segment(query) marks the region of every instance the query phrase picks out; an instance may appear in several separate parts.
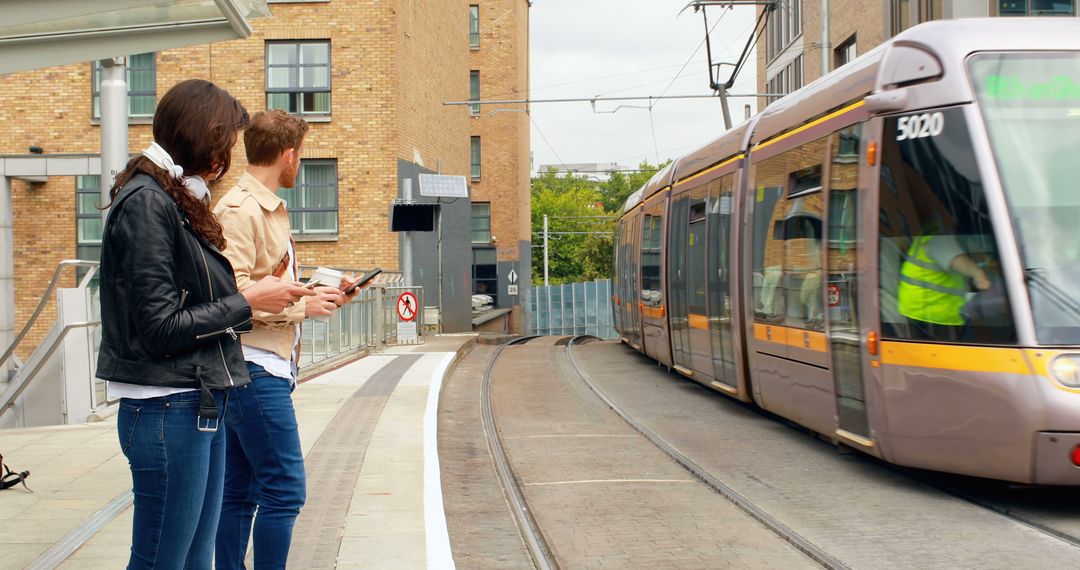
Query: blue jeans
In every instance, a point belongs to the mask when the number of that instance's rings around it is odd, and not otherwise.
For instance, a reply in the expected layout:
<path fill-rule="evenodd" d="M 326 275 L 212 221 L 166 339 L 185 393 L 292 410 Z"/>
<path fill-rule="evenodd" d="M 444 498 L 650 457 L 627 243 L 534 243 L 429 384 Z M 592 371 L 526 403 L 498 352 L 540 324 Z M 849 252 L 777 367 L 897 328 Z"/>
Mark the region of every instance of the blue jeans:
<path fill-rule="evenodd" d="M 147 399 L 121 399 L 117 424 L 121 447 L 129 462 L 133 480 L 134 510 L 131 552 L 128 569 L 210 569 L 213 559 L 214 543 L 222 497 L 225 451 L 223 428 L 213 432 L 199 431 L 196 426 L 200 392 L 194 391 Z M 223 391 L 214 391 L 219 411 L 224 413 L 227 400 Z"/>
<path fill-rule="evenodd" d="M 252 383 L 231 391 L 225 425 L 226 463 L 225 486 L 216 549 L 216 569 L 221 570 L 243 569 L 249 534 L 254 536 L 254 567 L 260 570 L 285 568 L 296 518 L 306 499 L 305 474 L 296 418 L 291 396 L 292 387 L 288 380 L 270 375 L 261 366 L 248 362 Z"/>

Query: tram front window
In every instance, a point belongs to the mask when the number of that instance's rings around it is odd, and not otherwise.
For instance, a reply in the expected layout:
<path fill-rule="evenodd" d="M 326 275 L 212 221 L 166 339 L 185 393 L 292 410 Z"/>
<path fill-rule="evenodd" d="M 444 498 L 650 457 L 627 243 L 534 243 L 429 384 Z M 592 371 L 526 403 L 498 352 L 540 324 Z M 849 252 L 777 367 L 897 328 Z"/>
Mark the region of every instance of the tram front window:
<path fill-rule="evenodd" d="M 970 58 L 969 68 L 1007 198 L 1019 246 L 1032 308 L 1038 343 L 1050 345 L 1080 345 L 1080 181 L 1080 52 L 1036 53 L 982 54 Z"/>

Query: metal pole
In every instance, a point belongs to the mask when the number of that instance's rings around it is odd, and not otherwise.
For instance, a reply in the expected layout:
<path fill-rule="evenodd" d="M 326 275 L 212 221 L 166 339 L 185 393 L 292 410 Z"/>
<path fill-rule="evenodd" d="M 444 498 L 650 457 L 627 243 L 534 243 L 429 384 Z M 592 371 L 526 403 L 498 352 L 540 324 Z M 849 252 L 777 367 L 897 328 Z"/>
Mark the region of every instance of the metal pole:
<path fill-rule="evenodd" d="M 544 249 L 544 285 L 549 286 L 548 277 L 549 244 L 548 235 L 548 216 L 544 215 L 543 237 Z"/>
<path fill-rule="evenodd" d="M 404 285 L 408 287 L 413 285 L 412 270 L 413 261 L 412 254 L 412 245 L 411 232 L 402 232 L 403 239 L 402 258 L 401 262 L 404 279 Z M 405 203 L 411 204 L 413 200 L 413 180 L 410 178 L 406 178 L 402 181 L 403 187 L 403 199 Z"/>
<path fill-rule="evenodd" d="M 727 87 L 720 83 L 717 87 L 718 95 L 720 99 L 725 130 L 728 130 L 732 128 L 732 122 L 728 102 Z"/>
<path fill-rule="evenodd" d="M 10 179 L 6 176 L 0 175 L 0 348 L 6 350 L 11 344 L 14 338 L 15 318 L 14 273 L 13 209 Z M 7 372 L 11 365 L 0 364 L 0 383 L 6 383 L 9 379 Z"/>
<path fill-rule="evenodd" d="M 830 29 L 830 0 L 821 0 L 822 20 L 821 43 L 821 75 L 824 76 L 829 73 L 830 69 L 831 46 L 829 29 Z"/>
<path fill-rule="evenodd" d="M 441 217 L 442 219 L 441 204 L 437 209 L 437 217 L 436 221 L 437 227 L 437 246 L 438 268 L 438 320 L 436 334 L 442 333 L 443 319 L 443 290 L 444 286 L 443 281 L 443 261 L 441 249 L 442 231 Z M 436 202 L 442 202 L 440 197 Z"/>
<path fill-rule="evenodd" d="M 101 170 L 101 205 L 109 204 L 109 193 L 117 175 L 124 169 L 128 160 L 128 87 L 126 81 L 126 57 L 117 57 L 99 61 L 102 67 L 102 80 L 100 88 Z M 103 221 L 107 216 L 108 210 L 102 210 Z"/>

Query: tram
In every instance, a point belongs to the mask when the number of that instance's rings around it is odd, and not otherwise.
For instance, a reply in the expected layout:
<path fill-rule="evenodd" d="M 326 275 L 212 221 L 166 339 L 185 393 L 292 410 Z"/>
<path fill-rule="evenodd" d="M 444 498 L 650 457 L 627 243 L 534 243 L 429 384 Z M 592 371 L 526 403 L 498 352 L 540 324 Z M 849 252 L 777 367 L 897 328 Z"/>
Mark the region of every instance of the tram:
<path fill-rule="evenodd" d="M 663 169 L 627 200 L 617 226 L 612 303 L 617 329 L 624 343 L 695 381 L 784 417 L 846 445 L 899 465 L 1034 484 L 1080 485 L 1080 21 L 1074 19 L 996 18 L 929 22 L 909 29 L 845 66 L 772 104 L 761 114 Z"/>

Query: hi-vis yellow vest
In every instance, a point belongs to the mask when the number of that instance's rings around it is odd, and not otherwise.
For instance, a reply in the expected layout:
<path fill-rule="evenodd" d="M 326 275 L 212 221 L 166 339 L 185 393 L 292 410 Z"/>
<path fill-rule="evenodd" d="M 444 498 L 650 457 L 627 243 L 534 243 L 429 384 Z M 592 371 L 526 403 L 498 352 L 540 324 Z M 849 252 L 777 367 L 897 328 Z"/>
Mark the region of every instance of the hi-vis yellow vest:
<path fill-rule="evenodd" d="M 914 239 L 902 265 L 898 293 L 898 309 L 901 314 L 913 320 L 944 325 L 964 325 L 964 320 L 960 314 L 966 300 L 966 278 L 961 274 L 942 269 L 925 253 L 925 246 L 933 236 L 922 236 Z"/>

